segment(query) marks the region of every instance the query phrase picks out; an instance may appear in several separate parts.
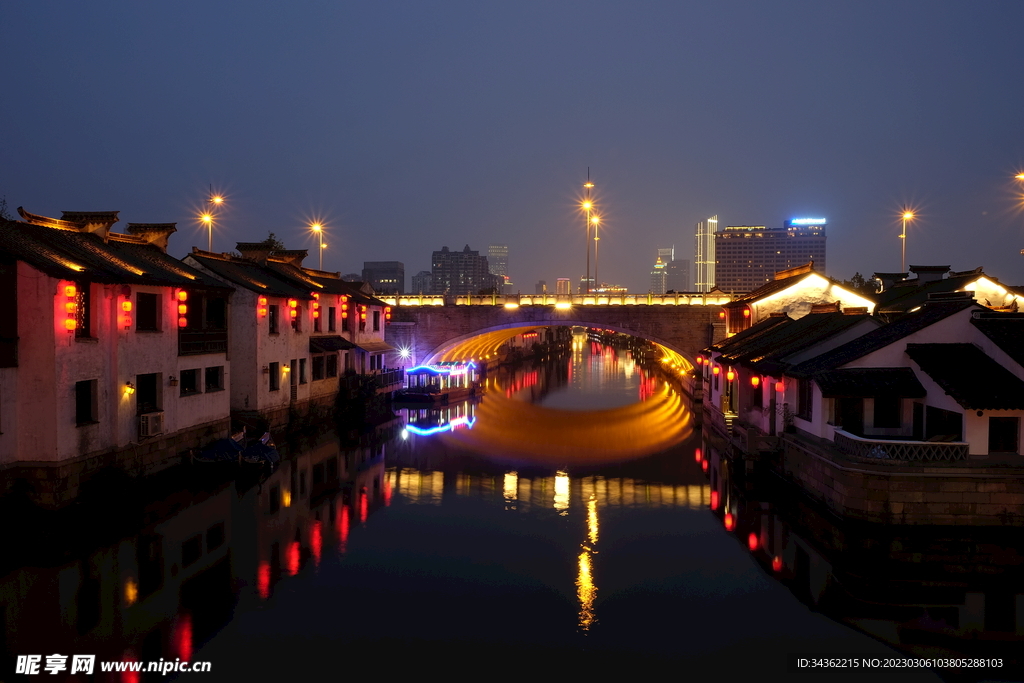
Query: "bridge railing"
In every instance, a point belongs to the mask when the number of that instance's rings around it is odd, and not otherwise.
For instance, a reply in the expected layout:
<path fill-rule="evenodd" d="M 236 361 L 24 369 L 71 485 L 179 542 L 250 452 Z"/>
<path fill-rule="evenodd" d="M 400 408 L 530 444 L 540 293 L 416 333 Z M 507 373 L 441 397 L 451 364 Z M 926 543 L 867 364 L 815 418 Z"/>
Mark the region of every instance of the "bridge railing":
<path fill-rule="evenodd" d="M 731 301 L 731 297 L 720 295 L 709 295 L 698 293 L 682 293 L 665 295 L 643 294 L 603 294 L 569 295 L 540 294 L 536 295 L 469 295 L 453 297 L 446 297 L 439 295 L 387 295 L 377 297 L 394 306 L 438 306 L 451 305 L 490 306 L 512 308 L 523 306 L 545 306 L 638 305 L 722 305 Z"/>

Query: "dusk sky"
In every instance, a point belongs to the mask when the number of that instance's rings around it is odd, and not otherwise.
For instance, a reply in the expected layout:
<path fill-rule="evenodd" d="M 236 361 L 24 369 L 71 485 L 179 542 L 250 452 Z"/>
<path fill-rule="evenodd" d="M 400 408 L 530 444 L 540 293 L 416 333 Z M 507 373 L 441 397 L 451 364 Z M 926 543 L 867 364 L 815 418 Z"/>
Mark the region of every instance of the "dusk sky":
<path fill-rule="evenodd" d="M 179 257 L 208 240 L 196 219 L 210 184 L 228 197 L 213 238 L 216 252 L 275 233 L 291 248 L 310 248 L 306 264 L 316 268 L 316 243 L 305 226 L 316 216 L 327 226 L 324 268 L 345 273 L 361 271 L 363 260 L 402 260 L 408 277 L 429 267 L 433 249 L 508 243 L 511 279 L 522 292 L 532 292 L 537 279 L 579 278 L 585 270 L 584 224 L 577 203 L 589 167 L 603 219 L 599 278 L 646 293 L 657 248 L 676 245 L 677 258 L 692 259 L 694 223 L 716 213 L 721 225 L 778 225 L 791 216 L 828 218 L 828 274 L 838 278 L 900 268 L 899 211 L 905 203 L 919 213 L 909 230 L 908 263 L 984 269 L 1005 283 L 1024 286 L 1024 184 L 1012 178 L 1024 165 L 1024 2 L 926 0 L 919 2 L 607 2 L 263 2 L 36 2 L 6 2 L 3 11 L 4 131 L 0 141 L 0 193 L 13 208 L 59 217 L 61 210 L 120 210 L 121 222 L 178 222 L 170 252 Z"/>

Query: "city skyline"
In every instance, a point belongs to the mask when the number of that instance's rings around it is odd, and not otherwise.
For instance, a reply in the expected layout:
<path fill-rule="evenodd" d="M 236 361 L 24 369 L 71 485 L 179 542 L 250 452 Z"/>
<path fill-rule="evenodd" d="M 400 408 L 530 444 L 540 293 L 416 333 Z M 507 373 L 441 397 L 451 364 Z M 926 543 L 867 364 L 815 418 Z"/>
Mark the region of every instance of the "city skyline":
<path fill-rule="evenodd" d="M 644 11 L 614 3 L 503 6 L 297 7 L 280 10 L 257 1 L 243 10 L 216 2 L 204 7 L 202 22 L 185 7 L 68 7 L 52 13 L 46 3 L 19 4 L 8 9 L 10 33 L 0 50 L 11 68 L 7 85 L 20 104 L 8 110 L 9 135 L 0 190 L 11 212 L 18 206 L 43 214 L 117 208 L 125 222 L 177 222 L 176 257 L 212 238 L 214 252 L 275 233 L 290 248 L 307 248 L 315 257 L 322 238 L 324 270 L 353 273 L 366 261 L 396 260 L 418 273 L 437 244 L 507 244 L 516 256 L 517 284 L 568 275 L 575 282 L 587 272 L 579 202 L 589 166 L 601 226 L 600 279 L 645 292 L 652 248 L 672 243 L 686 260 L 694 223 L 718 214 L 722 225 L 774 225 L 801 215 L 824 216 L 831 226 L 828 274 L 838 279 L 900 268 L 900 214 L 909 207 L 907 262 L 947 263 L 960 270 L 982 265 L 1011 283 L 1021 280 L 1024 238 L 1021 122 L 1024 94 L 1013 86 L 1024 6 L 1003 1 L 974 6 L 942 1 L 833 7 L 735 2 L 711 7 L 657 2 Z M 702 46 L 711 35 L 731 35 L 729 50 L 711 54 Z M 223 196 L 210 227 L 198 220 L 214 192 Z M 81 42 L 81 35 L 119 35 L 125 39 Z M 581 75 L 576 56 L 586 53 L 590 64 Z"/>

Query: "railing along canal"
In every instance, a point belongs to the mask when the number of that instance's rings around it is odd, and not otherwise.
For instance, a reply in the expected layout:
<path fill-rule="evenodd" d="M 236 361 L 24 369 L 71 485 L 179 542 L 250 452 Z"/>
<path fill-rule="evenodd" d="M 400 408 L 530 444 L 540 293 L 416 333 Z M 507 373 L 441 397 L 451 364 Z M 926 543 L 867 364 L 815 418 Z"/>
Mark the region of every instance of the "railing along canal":
<path fill-rule="evenodd" d="M 609 294 L 563 295 L 546 294 L 534 295 L 481 295 L 446 297 L 442 295 L 424 295 L 378 296 L 391 306 L 441 306 L 448 305 L 499 306 L 509 308 L 515 308 L 521 306 L 569 306 L 592 305 L 656 305 L 719 306 L 731 301 L 732 297 L 725 295 L 708 295 L 700 293 L 684 293 L 663 295 L 647 294 Z"/>
<path fill-rule="evenodd" d="M 872 439 L 859 437 L 837 429 L 834 435 L 834 443 L 839 450 L 846 455 L 863 458 L 914 461 L 958 461 L 967 459 L 970 445 L 965 442 L 943 442 Z"/>

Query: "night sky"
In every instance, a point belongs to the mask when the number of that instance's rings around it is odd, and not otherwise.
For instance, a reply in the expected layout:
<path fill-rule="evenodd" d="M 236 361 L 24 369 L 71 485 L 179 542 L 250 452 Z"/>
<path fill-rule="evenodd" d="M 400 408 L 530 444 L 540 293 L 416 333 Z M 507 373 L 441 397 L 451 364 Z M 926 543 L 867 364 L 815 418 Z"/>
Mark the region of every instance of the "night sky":
<path fill-rule="evenodd" d="M 5 2 L 0 57 L 5 67 L 0 192 L 10 207 L 58 217 L 61 210 L 121 210 L 121 222 L 178 222 L 170 252 L 179 257 L 207 240 L 195 217 L 212 187 L 227 196 L 213 241 L 218 252 L 274 232 L 291 248 L 311 248 L 307 264 L 316 267 L 316 243 L 304 226 L 317 217 L 327 226 L 324 268 L 345 273 L 361 271 L 363 260 L 402 260 L 408 276 L 430 267 L 431 250 L 508 243 L 511 278 L 522 292 L 532 292 L 537 279 L 578 278 L 585 272 L 584 227 L 577 203 L 589 167 L 602 217 L 600 278 L 646 293 L 657 248 L 675 244 L 678 258 L 692 258 L 694 223 L 714 214 L 729 224 L 780 225 L 792 216 L 828 218 L 828 273 L 840 279 L 899 268 L 899 210 L 906 203 L 919 212 L 909 231 L 908 262 L 984 269 L 1009 284 L 1024 285 L 1024 184 L 1012 178 L 1024 168 L 1024 4 L 1018 0 L 889 2 L 553 2 L 268 2 L 36 2 Z"/>

